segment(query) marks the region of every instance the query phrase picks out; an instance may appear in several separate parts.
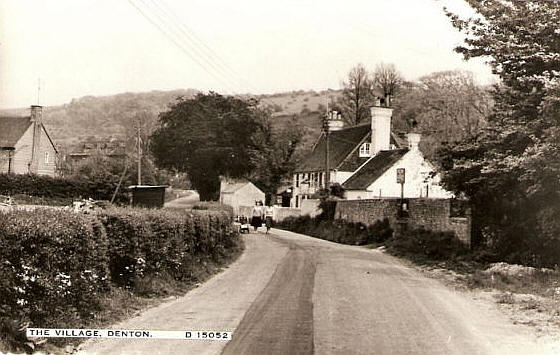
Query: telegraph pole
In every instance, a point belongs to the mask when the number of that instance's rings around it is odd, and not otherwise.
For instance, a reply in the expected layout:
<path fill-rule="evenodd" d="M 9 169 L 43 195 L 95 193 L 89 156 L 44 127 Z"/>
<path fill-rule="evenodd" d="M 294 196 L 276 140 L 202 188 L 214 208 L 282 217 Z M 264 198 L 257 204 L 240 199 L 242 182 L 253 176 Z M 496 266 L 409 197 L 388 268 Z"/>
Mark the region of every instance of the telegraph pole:
<path fill-rule="evenodd" d="M 329 189 L 330 179 L 330 175 L 329 156 L 329 132 L 328 121 L 327 119 L 327 124 L 326 131 L 325 136 L 326 134 L 326 155 L 325 153 L 326 158 L 326 162 L 325 167 L 326 165 L 325 180 L 325 188 Z"/>
<path fill-rule="evenodd" d="M 138 177 L 137 179 L 138 183 L 136 184 L 141 185 L 141 150 L 140 131 L 140 125 L 138 122 L 137 131 L 137 146 L 138 160 L 137 171 Z"/>

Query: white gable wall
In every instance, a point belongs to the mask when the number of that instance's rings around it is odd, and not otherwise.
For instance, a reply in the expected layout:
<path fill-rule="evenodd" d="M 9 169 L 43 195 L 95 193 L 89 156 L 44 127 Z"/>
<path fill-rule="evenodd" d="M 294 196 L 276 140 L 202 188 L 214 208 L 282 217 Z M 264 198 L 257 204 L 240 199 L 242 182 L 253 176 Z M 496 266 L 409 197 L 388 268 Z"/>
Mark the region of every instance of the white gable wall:
<path fill-rule="evenodd" d="M 396 182 L 396 172 L 398 168 L 405 168 L 404 198 L 411 198 L 423 197 L 436 198 L 448 198 L 453 197 L 453 194 L 442 189 L 437 183 L 439 183 L 439 177 L 429 178 L 434 169 L 424 158 L 419 149 L 413 149 L 408 152 L 398 161 L 386 171 L 374 182 L 365 190 L 359 191 L 354 191 L 350 190 L 346 191 L 345 196 L 348 200 L 357 199 L 386 198 L 390 197 L 397 198 L 401 198 L 401 185 Z"/>
<path fill-rule="evenodd" d="M 265 198 L 265 194 L 253 184 L 249 182 L 244 186 L 240 188 L 233 193 L 222 193 L 220 197 L 221 203 L 232 206 L 234 210 L 234 213 L 238 214 L 240 206 L 254 206 L 256 201 L 262 201 L 264 204 Z"/>

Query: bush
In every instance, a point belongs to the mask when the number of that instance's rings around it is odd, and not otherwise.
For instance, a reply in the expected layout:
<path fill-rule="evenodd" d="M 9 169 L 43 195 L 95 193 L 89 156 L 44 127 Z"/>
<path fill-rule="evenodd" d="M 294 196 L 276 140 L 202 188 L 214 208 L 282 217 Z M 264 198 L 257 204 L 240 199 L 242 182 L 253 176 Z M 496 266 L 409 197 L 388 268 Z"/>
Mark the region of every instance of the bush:
<path fill-rule="evenodd" d="M 231 216 L 233 216 L 233 207 L 231 206 L 222 204 L 218 202 L 212 201 L 201 201 L 193 205 L 192 209 L 195 210 L 201 210 L 218 211 L 222 211 L 227 213 Z"/>
<path fill-rule="evenodd" d="M 342 220 L 331 220 L 321 215 L 316 218 L 312 218 L 308 216 L 294 217 L 289 217 L 279 223 L 279 227 L 298 233 L 304 234 L 323 239 L 344 244 L 358 245 L 362 245 L 386 241 L 393 233 L 387 218 L 382 221 L 376 221 L 373 225 L 367 226 L 361 223 L 355 223 Z"/>
<path fill-rule="evenodd" d="M 185 278 L 185 265 L 190 265 L 191 258 L 203 255 L 218 259 L 226 254 L 226 250 L 237 244 L 237 235 L 232 227 L 230 215 L 222 211 L 193 211 L 159 210 L 120 208 L 114 208 L 99 212 L 98 217 L 105 228 L 109 237 L 109 268 L 112 280 L 119 285 L 134 289 L 137 282 L 148 275 L 167 274 L 177 280 Z"/>
<path fill-rule="evenodd" d="M 0 272 L 2 276 L 0 291 L 0 316 L 3 326 L 7 325 L 6 318 L 12 321 L 27 322 L 36 327 L 54 327 L 63 324 L 68 327 L 79 326 L 84 319 L 91 319 L 99 307 L 99 295 L 107 291 L 109 287 L 107 264 L 107 236 L 101 224 L 94 218 L 65 211 L 44 209 L 39 212 L 17 210 L 0 214 Z"/>
<path fill-rule="evenodd" d="M 25 175 L 21 174 L 8 174 L 4 173 L 0 175 L 0 195 L 25 195 L 53 199 L 63 199 L 92 198 L 96 200 L 110 200 L 116 188 L 118 181 L 95 181 L 80 179 L 63 178 L 29 174 Z M 128 202 L 128 197 L 123 188 L 116 196 L 116 201 L 121 202 Z"/>
<path fill-rule="evenodd" d="M 417 229 L 411 229 L 406 231 L 397 237 L 392 238 L 388 244 L 389 248 L 399 254 L 412 254 L 434 260 L 452 259 L 459 255 L 468 253 L 468 248 L 451 232 L 436 232 L 421 228 Z"/>
<path fill-rule="evenodd" d="M 128 288 L 133 294 L 147 296 L 166 294 L 170 282 L 185 285 L 207 274 L 216 265 L 220 265 L 239 249 L 238 233 L 232 229 L 231 217 L 227 212 L 207 210 L 187 212 L 183 211 L 116 208 L 101 210 L 89 215 L 45 208 L 33 211 L 16 210 L 0 214 L 0 337 L 0 350 L 3 343 L 13 351 L 31 351 L 24 333 L 26 326 L 60 328 L 81 328 L 96 321 L 93 314 L 103 314 L 106 308 L 115 307 L 114 302 L 105 302 L 114 290 Z M 54 343 L 64 343 L 60 338 Z"/>

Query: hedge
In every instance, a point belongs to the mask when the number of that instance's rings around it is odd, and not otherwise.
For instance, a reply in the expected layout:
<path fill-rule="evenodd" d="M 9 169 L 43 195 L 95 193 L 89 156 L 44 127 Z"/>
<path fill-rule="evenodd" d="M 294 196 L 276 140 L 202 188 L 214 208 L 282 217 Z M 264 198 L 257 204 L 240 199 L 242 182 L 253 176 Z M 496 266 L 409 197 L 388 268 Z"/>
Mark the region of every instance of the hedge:
<path fill-rule="evenodd" d="M 12 174 L 2 173 L 0 176 L 0 195 L 16 195 L 20 194 L 48 198 L 92 198 L 98 200 L 110 200 L 114 192 L 118 182 L 116 181 L 94 181 L 46 176 L 42 175 L 24 174 Z M 128 202 L 128 197 L 123 188 L 116 196 L 116 201 L 123 202 Z"/>
<path fill-rule="evenodd" d="M 54 321 L 65 320 L 65 326 L 71 327 L 80 324 L 80 320 L 91 318 L 98 306 L 98 295 L 108 290 L 108 240 L 104 229 L 98 220 L 83 215 L 61 210 L 43 209 L 39 211 L 13 211 L 0 214 L 0 272 L 2 276 L 0 291 L 0 318 L 18 319 L 29 322 L 38 327 L 48 327 L 55 326 Z"/>
<path fill-rule="evenodd" d="M 373 225 L 367 226 L 361 223 L 355 223 L 342 220 L 332 220 L 326 219 L 321 214 L 316 218 L 312 218 L 308 216 L 294 217 L 288 217 L 279 223 L 278 227 L 298 233 L 309 235 L 314 237 L 344 244 L 358 245 L 362 245 L 385 241 L 391 237 L 393 233 L 388 220 L 376 221 Z"/>
<path fill-rule="evenodd" d="M 26 323 L 31 327 L 84 327 L 105 306 L 99 301 L 114 288 L 123 288 L 140 295 L 157 294 L 157 282 L 147 288 L 143 280 L 149 278 L 170 277 L 178 281 L 188 281 L 210 261 L 218 263 L 234 251 L 238 244 L 238 234 L 232 227 L 230 214 L 223 211 L 193 211 L 187 212 L 124 208 L 113 208 L 88 215 L 61 210 L 43 208 L 33 211 L 14 210 L 0 213 L 0 326 L 1 336 L 4 342 L 15 343 L 14 350 L 25 338 L 17 328 Z"/>

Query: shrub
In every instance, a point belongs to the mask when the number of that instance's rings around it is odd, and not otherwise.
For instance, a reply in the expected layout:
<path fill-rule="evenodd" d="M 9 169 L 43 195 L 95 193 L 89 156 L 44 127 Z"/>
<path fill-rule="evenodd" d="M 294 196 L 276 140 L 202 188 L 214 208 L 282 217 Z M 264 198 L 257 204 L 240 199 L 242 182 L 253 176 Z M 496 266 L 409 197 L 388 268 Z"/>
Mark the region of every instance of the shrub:
<path fill-rule="evenodd" d="M 451 232 L 436 232 L 421 228 L 417 229 L 411 229 L 403 232 L 400 236 L 392 238 L 388 245 L 392 250 L 402 254 L 413 254 L 435 260 L 451 259 L 457 256 L 468 252 L 467 247 Z"/>
<path fill-rule="evenodd" d="M 92 198 L 98 200 L 110 200 L 117 185 L 118 181 L 96 181 L 45 176 L 41 175 L 24 174 L 8 174 L 4 173 L 0 175 L 0 195 L 25 195 L 52 199 L 85 198 Z M 123 202 L 128 202 L 128 196 L 122 188 L 116 197 L 116 201 Z"/>
<path fill-rule="evenodd" d="M 385 241 L 392 236 L 393 232 L 387 219 L 380 221 L 376 221 L 373 225 L 367 226 L 361 223 L 355 223 L 342 220 L 331 220 L 320 214 L 317 218 L 312 218 L 308 216 L 294 217 L 289 217 L 279 223 L 279 227 L 295 232 L 335 242 L 354 245 L 362 245 Z"/>
<path fill-rule="evenodd" d="M 231 206 L 222 204 L 218 202 L 212 201 L 202 201 L 193 205 L 192 209 L 195 210 L 202 210 L 219 211 L 223 211 L 227 213 L 231 216 L 233 216 L 233 207 Z"/>
<path fill-rule="evenodd" d="M 37 327 L 46 327 L 64 324 L 69 327 L 80 324 L 81 320 L 91 318 L 99 307 L 98 296 L 108 290 L 109 285 L 107 265 L 107 237 L 103 228 L 96 219 L 66 211 L 44 209 L 39 212 L 17 210 L 0 214 L 0 270 L 2 277 L 0 292 L 0 317 L 14 320 L 27 321 Z"/>
<path fill-rule="evenodd" d="M 134 289 L 137 282 L 145 276 L 157 274 L 167 274 L 177 280 L 185 278 L 185 264 L 191 265 L 192 259 L 202 255 L 217 259 L 225 255 L 225 250 L 237 244 L 237 234 L 232 228 L 230 215 L 226 212 L 208 210 L 196 211 L 159 210 L 120 208 L 115 208 L 99 212 L 97 216 L 106 229 L 109 240 L 109 268 L 112 280 L 119 285 Z"/>
<path fill-rule="evenodd" d="M 112 208 L 87 215 L 63 210 L 45 209 L 30 211 L 16 210 L 0 214 L 0 324 L 0 352 L 6 346 L 13 351 L 33 351 L 33 344 L 28 342 L 24 334 L 26 326 L 57 328 L 61 327 L 80 328 L 99 321 L 93 318 L 94 314 L 104 314 L 107 308 L 126 306 L 107 301 L 114 291 L 129 288 L 133 294 L 148 296 L 164 294 L 179 289 L 173 285 L 185 285 L 208 274 L 215 265 L 220 265 L 239 250 L 238 233 L 233 230 L 230 214 L 223 210 L 180 211 L 121 208 Z M 54 343 L 64 343 L 61 339 L 54 339 Z"/>

